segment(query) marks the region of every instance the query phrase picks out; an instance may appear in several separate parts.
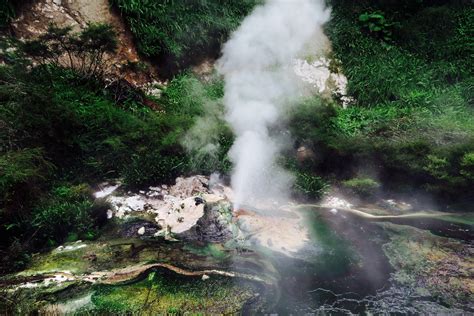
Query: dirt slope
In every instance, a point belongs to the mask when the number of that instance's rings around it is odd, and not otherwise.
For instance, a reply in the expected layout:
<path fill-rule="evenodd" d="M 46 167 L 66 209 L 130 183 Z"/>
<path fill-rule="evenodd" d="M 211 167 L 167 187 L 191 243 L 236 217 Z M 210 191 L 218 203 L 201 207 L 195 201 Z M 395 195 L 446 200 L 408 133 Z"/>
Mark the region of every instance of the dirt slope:
<path fill-rule="evenodd" d="M 117 53 L 112 57 L 112 73 L 123 75 L 126 80 L 135 87 L 141 87 L 148 85 L 156 80 L 156 73 L 150 63 L 140 58 L 134 44 L 132 35 L 123 22 L 119 14 L 109 6 L 109 0 L 35 0 L 24 6 L 18 17 L 12 24 L 13 31 L 15 36 L 22 39 L 28 39 L 36 37 L 46 31 L 50 22 L 62 26 L 72 26 L 74 31 L 79 31 L 89 23 L 108 23 L 113 26 L 118 36 L 119 46 Z M 140 62 L 145 63 L 148 67 L 147 72 L 139 72 L 124 70 L 123 66 L 129 62 Z"/>

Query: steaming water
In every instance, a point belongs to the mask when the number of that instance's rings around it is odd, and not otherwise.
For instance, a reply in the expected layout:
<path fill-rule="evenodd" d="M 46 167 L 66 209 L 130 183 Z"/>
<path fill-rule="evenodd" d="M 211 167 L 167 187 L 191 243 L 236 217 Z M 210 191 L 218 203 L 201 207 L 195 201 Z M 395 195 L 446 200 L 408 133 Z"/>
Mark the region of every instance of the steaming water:
<path fill-rule="evenodd" d="M 280 133 L 275 132 L 274 127 L 282 122 L 285 110 L 299 94 L 299 86 L 292 68 L 294 58 L 303 53 L 310 43 L 314 45 L 322 33 L 321 27 L 329 18 L 329 11 L 325 8 L 322 0 L 267 0 L 264 5 L 258 7 L 243 22 L 224 46 L 222 58 L 218 62 L 219 72 L 225 76 L 225 95 L 226 119 L 236 135 L 236 140 L 230 151 L 230 157 L 234 165 L 232 177 L 232 185 L 235 195 L 235 205 L 237 209 L 242 203 L 250 204 L 269 199 L 279 201 L 285 200 L 292 181 L 290 173 L 279 167 L 276 160 L 285 142 L 285 137 Z"/>

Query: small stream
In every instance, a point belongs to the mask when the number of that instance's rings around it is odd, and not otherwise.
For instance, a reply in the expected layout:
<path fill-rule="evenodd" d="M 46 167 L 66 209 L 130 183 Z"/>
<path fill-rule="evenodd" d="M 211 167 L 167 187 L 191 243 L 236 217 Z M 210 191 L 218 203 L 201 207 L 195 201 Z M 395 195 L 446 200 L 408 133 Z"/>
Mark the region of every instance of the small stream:
<path fill-rule="evenodd" d="M 469 288 L 459 288 L 459 282 L 466 282 L 466 276 L 472 275 L 474 247 L 473 242 L 473 226 L 464 218 L 455 219 L 399 218 L 373 221 L 348 212 L 310 208 L 290 214 L 283 212 L 261 212 L 258 216 L 262 222 L 273 226 L 272 234 L 288 235 L 288 225 L 279 226 L 268 219 L 278 217 L 287 222 L 301 217 L 309 236 L 300 250 L 273 247 L 272 242 L 283 240 L 264 234 L 268 241 L 254 238 L 249 234 L 243 242 L 236 237 L 218 242 L 211 242 L 195 239 L 195 234 L 185 235 L 177 241 L 152 237 L 158 228 L 144 217 L 112 220 L 97 241 L 77 243 L 63 246 L 37 258 L 30 269 L 20 273 L 21 278 L 32 276 L 27 286 L 14 296 L 43 311 L 63 314 L 86 313 L 172 313 L 181 314 L 186 312 L 259 314 L 268 313 L 283 315 L 317 313 L 344 314 L 385 313 L 415 314 L 425 311 L 436 314 L 445 313 L 474 312 Z M 41 288 L 37 272 L 62 271 L 71 281 L 52 287 Z M 217 271 L 235 273 L 234 277 L 210 273 L 187 275 L 158 266 L 135 274 L 131 272 L 142 264 L 170 264 L 184 271 Z M 117 272 L 118 282 L 83 283 L 83 278 L 93 271 L 111 271 L 125 268 L 127 272 Z M 136 234 L 144 226 L 149 235 Z M 213 226 L 212 218 L 208 218 L 203 224 Z M 252 278 L 242 278 L 237 275 L 246 275 Z M 206 232 L 214 232 L 215 227 Z"/>

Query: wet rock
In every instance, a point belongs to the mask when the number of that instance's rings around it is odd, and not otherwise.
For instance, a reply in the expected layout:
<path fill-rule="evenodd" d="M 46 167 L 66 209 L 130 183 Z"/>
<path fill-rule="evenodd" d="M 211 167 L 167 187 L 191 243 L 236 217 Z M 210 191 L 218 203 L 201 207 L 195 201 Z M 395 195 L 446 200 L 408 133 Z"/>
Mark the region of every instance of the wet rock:
<path fill-rule="evenodd" d="M 93 262 L 97 260 L 97 255 L 93 253 L 89 253 L 85 255 L 82 258 L 86 260 L 91 261 Z"/>
<path fill-rule="evenodd" d="M 324 199 L 321 203 L 321 206 L 325 207 L 336 208 L 352 208 L 353 205 L 349 202 L 341 197 L 328 195 Z"/>
<path fill-rule="evenodd" d="M 182 198 L 191 196 L 196 195 L 203 192 L 207 192 L 208 184 L 209 182 L 207 178 L 203 176 L 198 175 L 191 177 L 186 178 L 178 177 L 176 180 L 176 184 L 170 188 L 169 194 L 173 196 Z"/>
<path fill-rule="evenodd" d="M 198 222 L 205 214 L 204 210 L 207 202 L 214 203 L 227 200 L 226 187 L 215 183 L 210 187 L 208 177 L 198 175 L 186 178 L 182 177 L 176 178 L 176 183 L 171 186 L 165 185 L 150 187 L 149 191 L 142 190 L 135 193 L 114 189 L 101 190 L 99 196 L 103 196 L 107 194 L 104 200 L 110 203 L 111 208 L 107 215 L 108 218 L 116 217 L 122 219 L 138 218 L 143 219 L 154 218 L 161 230 L 149 232 L 146 226 L 146 236 L 151 235 L 158 237 L 164 237 L 169 240 L 173 239 L 175 235 L 180 234 L 189 230 L 198 224 Z M 217 220 L 210 220 L 209 216 L 201 221 L 209 224 L 209 234 L 205 234 L 201 232 L 205 229 L 203 222 L 198 229 L 201 233 L 195 236 L 200 236 L 198 240 L 222 240 L 225 234 L 218 233 L 218 231 L 223 231 L 226 224 L 222 224 Z M 214 236 L 209 238 L 201 236 L 205 235 Z M 134 233 L 127 233 L 126 235 L 134 235 Z M 135 227 L 137 231 L 141 227 Z"/>
<path fill-rule="evenodd" d="M 204 214 L 191 229 L 180 234 L 178 234 L 178 237 L 186 239 L 208 242 L 224 242 L 232 238 L 233 234 L 231 230 L 231 222 L 232 216 L 230 207 L 220 204 L 205 205 Z"/>
<path fill-rule="evenodd" d="M 69 245 L 64 246 L 62 245 L 58 247 L 57 247 L 55 251 L 60 252 L 75 251 L 75 250 L 87 247 L 87 245 L 82 243 L 83 242 L 79 240 L 74 243 Z"/>
<path fill-rule="evenodd" d="M 411 204 L 401 201 L 399 201 L 391 199 L 386 199 L 388 200 L 381 200 L 378 204 L 382 207 L 386 208 L 392 211 L 400 213 L 407 212 L 413 210 L 413 208 Z"/>
<path fill-rule="evenodd" d="M 120 183 L 118 184 L 110 184 L 106 182 L 100 185 L 99 186 L 99 190 L 94 193 L 94 197 L 97 198 L 104 198 L 110 195 L 119 187 L 120 187 Z"/>
<path fill-rule="evenodd" d="M 194 198 L 195 202 L 196 207 L 197 206 L 201 204 L 205 204 L 206 203 L 205 200 L 199 197 L 195 197 L 197 198 Z"/>
<path fill-rule="evenodd" d="M 428 293 L 432 296 L 438 298 L 446 306 L 472 310 L 474 299 L 474 260 L 472 255 L 474 251 L 472 244 L 466 244 L 454 239 L 436 236 L 426 231 L 406 226 L 400 226 L 389 223 L 378 224 L 385 228 L 390 237 L 390 242 L 384 245 L 383 249 L 391 264 L 396 270 L 393 277 L 398 283 L 419 293 Z"/>
<path fill-rule="evenodd" d="M 305 146 L 300 146 L 297 150 L 296 156 L 298 161 L 301 162 L 302 162 L 313 159 L 315 158 L 315 154 L 314 151 L 309 148 Z"/>
<path fill-rule="evenodd" d="M 304 219 L 300 215 L 295 212 L 282 210 L 271 214 L 264 214 L 240 209 L 236 215 L 234 220 L 238 229 L 236 233 L 240 236 L 238 238 L 247 242 L 253 245 L 259 245 L 284 254 L 288 256 L 293 256 L 299 251 L 304 248 L 309 240 L 309 229 L 303 225 Z"/>
<path fill-rule="evenodd" d="M 304 82 L 308 84 L 320 94 L 337 97 L 341 102 L 343 107 L 345 108 L 354 102 L 353 98 L 347 95 L 347 88 L 348 80 L 340 71 L 340 69 L 334 69 L 331 66 L 331 59 L 324 57 L 320 57 L 315 60 L 311 61 L 300 59 L 295 59 L 293 66 L 294 73 Z"/>
<path fill-rule="evenodd" d="M 153 237 L 155 233 L 156 233 L 162 228 L 158 224 L 142 220 L 135 220 L 133 221 L 127 222 L 122 225 L 120 235 L 123 237 L 127 237 L 129 238 L 134 237 L 138 237 L 142 238 L 147 237 Z"/>

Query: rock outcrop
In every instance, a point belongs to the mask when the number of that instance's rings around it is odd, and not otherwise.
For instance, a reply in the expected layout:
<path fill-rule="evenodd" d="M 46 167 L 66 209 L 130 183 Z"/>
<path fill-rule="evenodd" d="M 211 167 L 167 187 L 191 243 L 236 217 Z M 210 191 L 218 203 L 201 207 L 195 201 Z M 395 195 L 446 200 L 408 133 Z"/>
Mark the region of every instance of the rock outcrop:
<path fill-rule="evenodd" d="M 160 91 L 156 91 L 156 86 L 160 85 L 153 67 L 148 61 L 140 57 L 135 46 L 132 35 L 118 13 L 113 10 L 108 0 L 38 0 L 27 2 L 23 7 L 17 19 L 12 22 L 12 29 L 16 37 L 20 39 L 33 39 L 46 32 L 51 23 L 61 27 L 72 27 L 73 31 L 77 32 L 85 28 L 88 23 L 106 23 L 111 25 L 114 29 L 117 35 L 118 43 L 118 50 L 114 55 L 110 56 L 110 71 L 112 75 L 122 78 L 135 88 L 140 88 L 148 93 L 159 95 Z M 147 72 L 128 70 L 125 66 L 130 62 L 139 62 L 149 65 Z"/>

